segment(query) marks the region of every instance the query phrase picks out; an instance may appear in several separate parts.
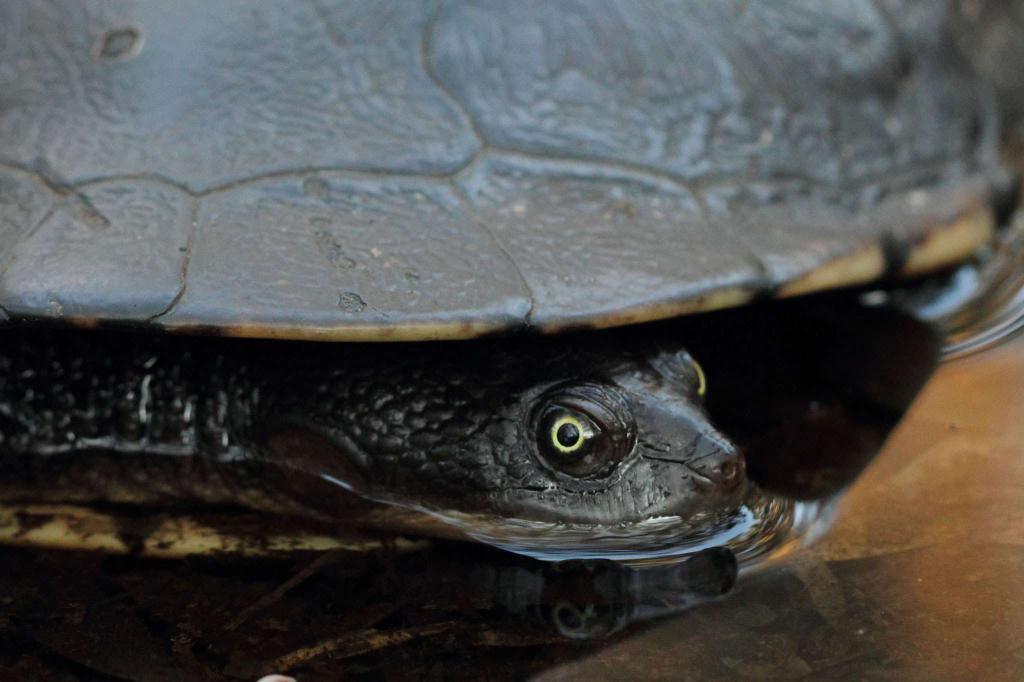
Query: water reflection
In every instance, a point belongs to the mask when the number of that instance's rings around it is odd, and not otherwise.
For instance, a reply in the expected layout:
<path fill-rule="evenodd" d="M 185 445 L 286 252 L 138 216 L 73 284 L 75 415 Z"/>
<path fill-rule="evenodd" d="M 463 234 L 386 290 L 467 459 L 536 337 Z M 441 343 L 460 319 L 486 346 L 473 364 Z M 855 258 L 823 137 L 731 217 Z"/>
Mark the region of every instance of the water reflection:
<path fill-rule="evenodd" d="M 893 300 L 920 318 L 935 323 L 945 336 L 943 359 L 951 360 L 988 349 L 1005 342 L 1024 331 L 1024 215 L 1019 214 L 989 249 L 981 251 L 972 260 L 944 276 L 934 278 L 911 288 L 895 290 L 889 294 L 882 292 L 872 293 L 876 300 Z"/>
<path fill-rule="evenodd" d="M 288 673 L 300 679 L 336 679 L 338 675 L 372 671 L 377 674 L 419 677 L 434 667 L 461 662 L 487 679 L 516 677 L 583 654 L 582 640 L 602 640 L 637 622 L 675 614 L 724 596 L 735 586 L 738 565 L 731 550 L 708 549 L 672 565 L 636 569 L 611 561 L 539 562 L 480 547 L 440 542 L 429 548 L 403 554 L 346 552 L 257 562 L 229 557 L 176 563 L 90 554 L 0 549 L 8 595 L 0 603 L 0 627 L 6 635 L 0 645 L 0 667 L 16 660 L 25 680 L 68 671 L 87 679 L 182 679 L 186 670 L 190 679 L 255 679 L 271 673 Z M 168 652 L 167 637 L 173 635 L 173 651 Z M 110 646 L 111 638 L 125 646 Z"/>
<path fill-rule="evenodd" d="M 679 613 L 691 607 L 723 596 L 734 587 L 737 574 L 737 562 L 734 553 L 724 548 L 711 548 L 694 553 L 682 561 L 666 565 L 636 569 L 611 560 L 576 560 L 546 564 L 538 562 L 510 562 L 472 567 L 476 588 L 490 591 L 508 612 L 550 629 L 560 635 L 572 639 L 585 639 L 607 636 L 632 623 Z"/>

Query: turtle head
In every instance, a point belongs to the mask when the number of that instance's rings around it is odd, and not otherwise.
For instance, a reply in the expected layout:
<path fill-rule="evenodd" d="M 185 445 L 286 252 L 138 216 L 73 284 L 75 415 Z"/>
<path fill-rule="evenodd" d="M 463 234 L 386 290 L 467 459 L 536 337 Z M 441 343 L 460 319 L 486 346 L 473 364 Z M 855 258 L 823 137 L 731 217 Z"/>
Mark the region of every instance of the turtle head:
<path fill-rule="evenodd" d="M 373 374 L 363 377 L 351 366 L 319 379 L 318 401 L 291 412 L 287 439 L 271 439 L 278 457 L 376 500 L 429 509 L 540 522 L 609 526 L 666 516 L 694 520 L 736 512 L 747 486 L 743 456 L 725 435 L 715 429 L 704 408 L 704 395 L 713 389 L 696 361 L 677 343 L 644 335 L 607 333 L 563 337 L 404 349 L 395 346 L 379 351 L 390 355 L 372 364 Z M 278 416 L 290 410 L 274 409 Z"/>
<path fill-rule="evenodd" d="M 683 348 L 650 344 L 625 355 L 603 357 L 590 352 L 570 363 L 571 374 L 550 385 L 544 382 L 520 394 L 520 463 L 532 463 L 535 468 L 520 485 L 505 485 L 492 495 L 514 513 L 536 519 L 602 525 L 635 522 L 655 517 L 679 516 L 687 519 L 734 511 L 745 489 L 744 457 L 728 438 L 714 428 L 703 406 L 708 382 L 699 364 Z"/>

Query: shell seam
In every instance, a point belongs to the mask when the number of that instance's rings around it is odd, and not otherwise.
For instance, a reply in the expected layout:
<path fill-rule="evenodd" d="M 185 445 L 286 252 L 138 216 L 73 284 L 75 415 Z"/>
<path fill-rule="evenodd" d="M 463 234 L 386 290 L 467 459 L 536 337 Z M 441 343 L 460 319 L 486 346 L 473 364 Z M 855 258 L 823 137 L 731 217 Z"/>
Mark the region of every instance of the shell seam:
<path fill-rule="evenodd" d="M 466 105 L 450 90 L 433 69 L 430 57 L 432 50 L 434 30 L 439 20 L 442 9 L 439 3 L 432 14 L 425 23 L 420 43 L 419 58 L 421 62 L 421 68 L 438 92 L 454 106 L 465 120 L 478 143 L 478 147 L 459 168 L 452 172 L 452 176 L 470 166 L 482 155 L 489 145 L 478 124 Z"/>
<path fill-rule="evenodd" d="M 57 211 L 59 202 L 58 198 L 54 200 L 51 205 L 40 219 L 15 241 L 11 246 L 0 265 L 0 278 L 5 275 L 11 264 L 15 259 L 15 253 L 17 245 L 29 238 L 39 230 L 44 224 L 50 220 Z M 5 308 L 3 312 L 8 312 Z"/>
<path fill-rule="evenodd" d="M 528 298 L 529 306 L 522 319 L 524 326 L 528 329 L 533 326 L 532 319 L 536 303 L 533 290 L 520 267 L 503 242 L 485 222 L 480 219 L 462 188 L 453 181 L 449 183 L 454 194 L 463 208 L 472 219 L 473 223 L 477 225 L 488 236 L 509 262 L 518 276 Z"/>
<path fill-rule="evenodd" d="M 267 172 L 197 190 L 155 173 L 131 173 L 83 178 L 72 184 L 54 184 L 34 169 L 15 162 L 0 160 L 0 169 L 7 169 L 32 175 L 58 195 L 74 194 L 78 199 L 85 199 L 75 190 L 101 183 L 130 180 L 161 183 L 194 197 L 201 198 L 273 179 L 302 178 L 318 173 L 334 173 L 356 179 L 386 178 L 429 183 L 446 184 L 479 162 L 484 156 L 561 164 L 573 164 L 586 166 L 654 185 L 663 182 L 692 193 L 711 187 L 736 183 L 744 178 L 734 175 L 715 177 L 711 176 L 687 181 L 671 173 L 631 163 L 573 156 L 558 156 L 489 145 L 485 145 L 480 152 L 459 168 L 445 173 L 411 173 L 344 166 L 311 166 Z M 897 175 L 904 181 L 918 177 L 926 177 L 946 168 L 955 160 L 972 160 L 973 154 L 962 154 L 906 168 L 895 169 L 883 175 L 866 177 L 838 184 L 826 183 L 799 173 L 775 173 L 760 179 L 766 181 L 795 181 L 818 187 L 827 187 L 840 191 L 853 191 Z M 584 180 L 588 177 L 584 174 L 576 174 Z"/>
<path fill-rule="evenodd" d="M 187 278 L 195 240 L 198 229 L 198 213 L 200 201 L 197 197 L 192 199 L 189 219 L 190 223 L 182 265 L 181 278 L 181 286 L 168 305 L 161 311 L 146 319 L 144 323 L 152 323 L 172 312 L 177 306 L 187 291 Z"/>
<path fill-rule="evenodd" d="M 753 283 L 755 295 L 770 291 L 773 287 L 768 266 L 760 255 L 738 235 L 727 225 L 722 229 L 731 239 L 736 246 L 743 251 L 745 260 L 757 271 L 757 281 Z M 702 189 L 694 189 L 692 193 L 704 219 L 710 223 L 713 222 L 712 213 Z"/>

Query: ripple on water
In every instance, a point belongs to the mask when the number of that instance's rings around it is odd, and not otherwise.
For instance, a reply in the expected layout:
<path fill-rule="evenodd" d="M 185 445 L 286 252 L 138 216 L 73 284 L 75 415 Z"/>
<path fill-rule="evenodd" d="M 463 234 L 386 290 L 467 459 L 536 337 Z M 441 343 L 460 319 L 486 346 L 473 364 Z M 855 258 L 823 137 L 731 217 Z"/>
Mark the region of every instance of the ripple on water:
<path fill-rule="evenodd" d="M 830 524 L 837 495 L 824 500 L 800 501 L 766 492 L 753 485 L 744 503 L 731 513 L 715 516 L 700 515 L 687 519 L 676 516 L 656 517 L 633 523 L 614 525 L 567 524 L 460 512 L 435 508 L 403 500 L 391 499 L 358 491 L 334 478 L 325 477 L 329 481 L 372 500 L 429 516 L 454 528 L 462 535 L 487 545 L 542 561 L 557 562 L 575 560 L 609 559 L 636 565 L 648 565 L 672 563 L 715 547 L 724 547 L 734 551 L 742 569 L 746 569 L 783 554 L 804 542 L 816 539 Z"/>
<path fill-rule="evenodd" d="M 945 335 L 943 358 L 948 361 L 988 349 L 1012 339 L 1024 330 L 1024 213 L 1019 212 L 994 245 L 943 279 L 937 279 L 916 288 L 894 292 L 895 301 L 921 318 L 935 323 Z"/>

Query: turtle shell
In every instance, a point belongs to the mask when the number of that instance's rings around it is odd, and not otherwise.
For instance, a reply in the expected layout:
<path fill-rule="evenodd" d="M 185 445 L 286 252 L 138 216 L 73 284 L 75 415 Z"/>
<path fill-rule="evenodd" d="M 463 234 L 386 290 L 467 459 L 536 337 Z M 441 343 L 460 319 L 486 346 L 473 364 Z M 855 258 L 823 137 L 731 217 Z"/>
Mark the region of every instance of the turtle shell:
<path fill-rule="evenodd" d="M 930 270 L 962 259 L 992 237 L 993 119 L 986 104 L 989 88 L 953 47 L 949 4 L 894 0 L 823 3 L 680 0 L 669 2 L 285 2 L 238 3 L 202 0 L 156 3 L 24 0 L 0 6 L 0 305 L 9 320 L 42 319 L 85 325 L 110 322 L 234 335 L 347 341 L 467 338 L 498 331 L 613 326 Z"/>

